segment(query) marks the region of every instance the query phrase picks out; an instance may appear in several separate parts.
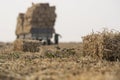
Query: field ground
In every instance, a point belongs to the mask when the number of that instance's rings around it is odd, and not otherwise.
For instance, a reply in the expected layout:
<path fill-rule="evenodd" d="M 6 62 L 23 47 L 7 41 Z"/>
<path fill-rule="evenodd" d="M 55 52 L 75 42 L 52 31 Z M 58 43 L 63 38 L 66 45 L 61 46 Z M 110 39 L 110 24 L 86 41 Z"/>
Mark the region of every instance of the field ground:
<path fill-rule="evenodd" d="M 40 48 L 40 52 L 32 53 L 28 52 L 24 52 L 12 51 L 12 45 L 1 47 L 0 52 L 0 80 L 120 80 L 120 63 L 119 61 L 113 62 L 111 62 L 103 60 L 96 60 L 89 57 L 90 56 L 83 57 L 81 45 L 81 43 L 61 43 L 58 47 L 57 45 L 47 46 L 41 46 Z"/>

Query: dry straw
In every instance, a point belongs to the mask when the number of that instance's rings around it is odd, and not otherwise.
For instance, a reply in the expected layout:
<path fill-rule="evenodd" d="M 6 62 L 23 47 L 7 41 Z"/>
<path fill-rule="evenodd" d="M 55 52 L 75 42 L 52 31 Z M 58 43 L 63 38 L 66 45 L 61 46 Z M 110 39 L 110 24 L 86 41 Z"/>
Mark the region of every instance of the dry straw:
<path fill-rule="evenodd" d="M 45 27 L 50 28 L 52 28 L 54 31 L 54 26 L 53 28 L 56 19 L 55 6 L 51 6 L 47 3 L 42 3 L 38 4 L 33 4 L 32 7 L 28 8 L 26 13 L 24 14 L 25 13 L 20 13 L 17 19 L 17 26 L 16 33 L 17 35 L 22 34 L 29 33 L 30 32 L 32 28 L 41 28 L 39 29 L 43 28 L 47 28 Z"/>
<path fill-rule="evenodd" d="M 120 32 L 111 30 L 105 30 L 107 29 L 103 30 L 102 32 L 95 33 L 93 32 L 89 35 L 83 37 L 83 51 L 84 55 L 88 55 L 94 57 L 92 58 L 100 59 L 104 59 L 112 61 L 116 60 L 120 60 Z"/>
<path fill-rule="evenodd" d="M 31 52 L 38 52 L 39 50 L 39 46 L 41 45 L 40 41 L 34 40 L 26 40 L 18 39 L 14 41 L 14 50 L 17 51 Z"/>

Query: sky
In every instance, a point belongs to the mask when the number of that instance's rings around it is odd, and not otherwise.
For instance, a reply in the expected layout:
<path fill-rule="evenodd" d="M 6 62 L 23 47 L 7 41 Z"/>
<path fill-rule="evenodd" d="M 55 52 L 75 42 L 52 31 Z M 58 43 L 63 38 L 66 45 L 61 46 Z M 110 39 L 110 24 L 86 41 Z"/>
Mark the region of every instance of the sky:
<path fill-rule="evenodd" d="M 120 31 L 120 0 L 1 0 L 0 3 L 0 42 L 2 41 L 7 42 L 11 42 L 15 40 L 16 38 L 15 32 L 17 19 L 18 14 L 22 12 L 23 13 L 25 13 L 28 7 L 29 7 L 32 5 L 32 1 L 34 3 L 48 3 L 52 6 L 56 6 L 56 10 L 57 16 L 56 21 L 54 26 L 56 30 L 56 32 L 62 35 L 62 38 L 60 38 L 61 43 L 62 42 L 78 42 L 82 41 L 81 37 L 82 37 L 92 32 L 92 31 L 96 32 L 97 31 L 101 31 L 103 28 L 114 29 L 118 31 Z"/>

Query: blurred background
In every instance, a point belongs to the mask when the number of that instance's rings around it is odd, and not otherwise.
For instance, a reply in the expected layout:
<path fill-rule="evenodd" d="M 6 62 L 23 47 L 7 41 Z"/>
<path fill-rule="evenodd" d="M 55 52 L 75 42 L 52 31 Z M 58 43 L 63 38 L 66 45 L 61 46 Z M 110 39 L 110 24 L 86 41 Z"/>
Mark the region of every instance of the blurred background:
<path fill-rule="evenodd" d="M 119 31 L 120 29 L 120 0 L 1 0 L 0 5 L 0 41 L 9 42 L 14 41 L 16 38 L 15 33 L 17 17 L 20 12 L 25 13 L 28 7 L 29 7 L 32 5 L 32 1 L 34 3 L 50 3 L 50 5 L 55 5 L 56 7 L 57 19 L 55 25 L 56 32 L 62 35 L 62 38 L 59 40 L 62 42 L 79 42 L 82 40 L 81 37 L 90 33 L 93 31 L 101 31 L 103 27 L 105 27 L 109 29 L 114 29 Z"/>

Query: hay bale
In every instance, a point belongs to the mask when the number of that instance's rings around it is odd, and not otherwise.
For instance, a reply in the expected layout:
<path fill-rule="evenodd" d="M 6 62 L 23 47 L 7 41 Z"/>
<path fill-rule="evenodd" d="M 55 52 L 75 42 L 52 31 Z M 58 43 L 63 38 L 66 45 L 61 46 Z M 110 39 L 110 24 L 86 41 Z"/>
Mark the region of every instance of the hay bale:
<path fill-rule="evenodd" d="M 32 28 L 37 28 L 41 29 L 42 27 L 45 28 L 50 28 L 54 30 L 54 26 L 53 28 L 56 19 L 55 6 L 51 6 L 47 3 L 38 3 L 40 4 L 35 4 L 31 6 L 33 7 L 28 8 L 26 13 L 25 14 L 21 13 L 19 15 L 17 21 L 16 35 L 28 33 L 30 33 Z"/>
<path fill-rule="evenodd" d="M 23 29 L 24 19 L 24 13 L 20 13 L 17 19 L 17 26 L 16 33 L 17 35 L 23 33 Z"/>
<path fill-rule="evenodd" d="M 38 52 L 39 50 L 39 46 L 41 45 L 40 41 L 34 40 L 26 40 L 18 39 L 14 41 L 14 50 L 17 51 L 31 52 Z"/>
<path fill-rule="evenodd" d="M 100 59 L 104 59 L 113 61 L 119 59 L 120 61 L 120 32 L 104 30 L 103 32 L 93 33 L 92 33 L 89 35 L 83 37 L 83 52 L 85 56 L 88 55 L 94 57 L 92 58 Z"/>
<path fill-rule="evenodd" d="M 40 28 L 38 29 L 45 28 L 53 28 L 56 17 L 55 11 L 55 7 L 53 6 L 49 6 L 49 4 L 45 3 L 47 4 L 35 4 L 27 10 L 26 15 L 25 13 L 24 26 L 24 31 L 23 29 L 24 33 L 28 33 L 31 31 L 29 30 L 33 28 Z M 29 29 L 26 28 L 29 27 L 31 28 Z"/>

